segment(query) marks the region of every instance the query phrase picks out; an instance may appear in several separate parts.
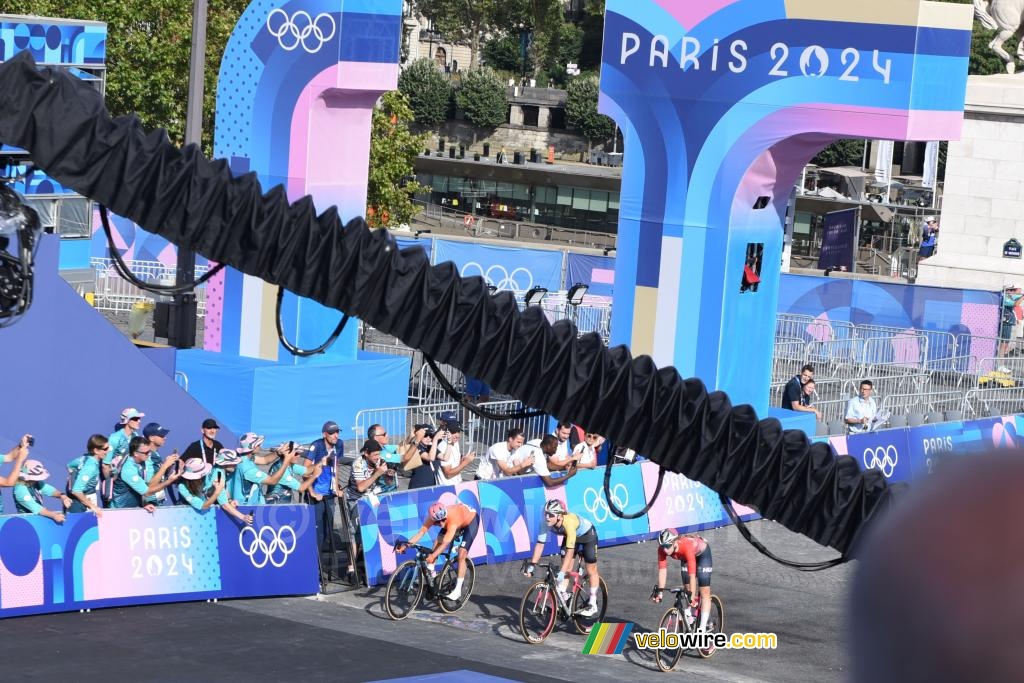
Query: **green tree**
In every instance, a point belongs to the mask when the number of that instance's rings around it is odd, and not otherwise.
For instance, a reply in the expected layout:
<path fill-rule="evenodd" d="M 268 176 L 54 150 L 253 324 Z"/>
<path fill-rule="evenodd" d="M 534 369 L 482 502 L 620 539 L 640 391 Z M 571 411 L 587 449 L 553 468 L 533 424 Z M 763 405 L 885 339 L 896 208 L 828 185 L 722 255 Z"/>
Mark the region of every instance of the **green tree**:
<path fill-rule="evenodd" d="M 414 0 L 414 6 L 417 11 L 432 22 L 434 26 L 445 38 L 453 43 L 468 46 L 470 50 L 470 69 L 475 68 L 479 62 L 481 39 L 486 35 L 497 32 L 504 25 L 505 9 L 500 0 Z"/>
<path fill-rule="evenodd" d="M 615 123 L 611 118 L 599 113 L 597 108 L 599 87 L 598 79 L 594 76 L 581 76 L 571 81 L 567 89 L 566 116 L 567 123 L 587 139 L 588 143 L 603 142 L 615 134 Z"/>
<path fill-rule="evenodd" d="M 466 72 L 455 95 L 457 105 L 463 112 L 466 120 L 479 127 L 492 128 L 504 123 L 507 117 L 506 89 L 497 73 L 488 67 L 480 67 Z"/>
<path fill-rule="evenodd" d="M 828 146 L 816 155 L 811 163 L 823 167 L 850 166 L 861 167 L 863 163 L 864 141 L 859 139 L 842 139 Z"/>
<path fill-rule="evenodd" d="M 424 192 L 427 188 L 414 181 L 413 162 L 426 143 L 426 135 L 416 135 L 410 131 L 408 125 L 413 119 L 413 111 L 405 95 L 398 91 L 391 91 L 384 94 L 373 112 L 367 195 L 366 221 L 373 227 L 388 227 L 409 223 L 419 209 L 412 201 L 412 194 Z"/>
<path fill-rule="evenodd" d="M 115 115 L 136 114 L 146 128 L 165 128 L 173 144 L 182 145 L 184 140 L 191 41 L 192 3 L 179 0 L 32 0 L 29 6 L 32 14 L 59 18 L 96 20 L 108 23 L 106 106 Z M 231 32 L 249 0 L 211 0 L 208 13 L 207 44 L 204 87 L 202 148 L 205 154 L 212 155 L 212 146 L 217 79 L 221 58 Z M 0 0 L 0 13 L 24 14 L 27 7 L 23 0 Z"/>
<path fill-rule="evenodd" d="M 451 85 L 434 60 L 427 58 L 422 58 L 413 62 L 402 71 L 398 80 L 398 89 L 407 98 L 416 122 L 426 126 L 435 126 L 446 120 L 452 94 Z"/>
<path fill-rule="evenodd" d="M 486 65 L 496 70 L 508 72 L 519 75 L 523 74 L 531 66 L 528 64 L 524 65 L 519 35 L 500 34 L 494 36 L 487 40 L 482 49 L 483 60 Z"/>

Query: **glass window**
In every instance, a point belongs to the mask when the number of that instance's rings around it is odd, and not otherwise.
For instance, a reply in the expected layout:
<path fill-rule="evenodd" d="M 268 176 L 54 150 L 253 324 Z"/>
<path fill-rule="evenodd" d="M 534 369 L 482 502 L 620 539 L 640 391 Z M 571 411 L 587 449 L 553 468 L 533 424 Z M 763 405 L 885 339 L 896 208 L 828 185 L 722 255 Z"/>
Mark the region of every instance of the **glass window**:
<path fill-rule="evenodd" d="M 616 192 L 609 193 L 608 208 L 610 210 L 619 210 L 620 194 Z"/>
<path fill-rule="evenodd" d="M 513 198 L 517 200 L 523 200 L 528 201 L 530 197 L 529 189 L 529 185 L 517 184 L 513 184 Z"/>
<path fill-rule="evenodd" d="M 603 213 L 607 212 L 608 206 L 608 192 L 596 190 L 591 191 L 590 207 L 590 211 Z"/>
<path fill-rule="evenodd" d="M 510 198 L 513 196 L 513 184 L 504 182 L 497 182 L 496 194 L 501 197 Z"/>
<path fill-rule="evenodd" d="M 433 175 L 431 185 L 434 191 L 443 193 L 447 191 L 447 176 Z"/>
<path fill-rule="evenodd" d="M 557 187 L 557 204 L 568 206 L 572 205 L 572 188 L 566 187 Z"/>
<path fill-rule="evenodd" d="M 572 204 L 572 209 L 585 210 L 589 210 L 589 206 L 591 193 L 590 189 L 572 188 L 573 195 Z"/>

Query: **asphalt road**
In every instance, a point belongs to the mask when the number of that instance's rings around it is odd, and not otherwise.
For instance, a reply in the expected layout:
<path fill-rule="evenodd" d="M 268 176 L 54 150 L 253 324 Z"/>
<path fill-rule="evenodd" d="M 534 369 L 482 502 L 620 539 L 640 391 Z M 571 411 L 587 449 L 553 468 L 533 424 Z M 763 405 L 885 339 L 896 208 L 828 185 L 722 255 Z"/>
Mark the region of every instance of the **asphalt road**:
<path fill-rule="evenodd" d="M 517 610 L 528 581 L 518 574 L 519 562 L 479 567 L 474 597 L 458 615 L 444 615 L 432 604 L 422 604 L 406 622 L 391 622 L 382 611 L 382 588 L 349 590 L 317 598 L 292 598 L 155 606 L 22 618 L 5 622 L 4 653 L 28 652 L 31 666 L 20 669 L 20 678 L 109 681 L 114 668 L 119 680 L 140 677 L 153 681 L 376 680 L 457 681 L 616 681 L 671 675 L 715 681 L 829 681 L 845 679 L 845 628 L 843 618 L 849 567 L 808 574 L 782 567 L 759 555 L 731 528 L 706 532 L 715 553 L 713 589 L 725 601 L 726 631 L 776 632 L 780 645 L 773 651 L 720 651 L 709 660 L 685 656 L 674 674 L 659 674 L 651 656 L 630 645 L 622 656 L 587 656 L 580 654 L 585 639 L 562 626 L 541 646 L 526 645 L 517 631 Z M 648 543 L 600 550 L 599 564 L 611 593 L 606 621 L 633 621 L 638 629 L 654 629 L 665 607 L 646 601 L 655 580 L 656 545 Z M 776 553 L 801 561 L 824 559 L 830 552 L 767 521 L 751 524 L 757 535 Z M 97 652 L 116 657 L 104 666 Z"/>

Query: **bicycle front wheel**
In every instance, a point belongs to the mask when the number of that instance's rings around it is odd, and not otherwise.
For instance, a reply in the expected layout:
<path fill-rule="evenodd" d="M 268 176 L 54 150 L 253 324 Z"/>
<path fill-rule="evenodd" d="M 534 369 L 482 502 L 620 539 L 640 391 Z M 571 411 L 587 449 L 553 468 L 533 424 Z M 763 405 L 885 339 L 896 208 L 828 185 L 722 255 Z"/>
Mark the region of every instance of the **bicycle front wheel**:
<path fill-rule="evenodd" d="M 594 625 L 603 621 L 606 612 L 608 596 L 608 590 L 604 579 L 600 577 L 597 595 L 597 609 L 596 613 L 588 615 L 581 614 L 580 612 L 587 610 L 590 600 L 589 582 L 586 586 L 579 586 L 574 590 L 570 604 L 573 624 L 578 633 L 585 635 L 589 634 Z"/>
<path fill-rule="evenodd" d="M 408 560 L 399 566 L 390 578 L 386 590 L 384 603 L 386 611 L 391 619 L 398 620 L 405 619 L 416 607 L 421 600 L 424 589 L 424 578 L 415 560 Z"/>
<path fill-rule="evenodd" d="M 685 618 L 678 608 L 673 607 L 665 612 L 659 624 L 659 630 L 664 630 L 665 633 L 674 633 L 685 634 L 688 628 Z M 660 670 L 666 672 L 672 671 L 682 654 L 682 647 L 671 648 L 663 647 L 655 651 L 655 661 Z"/>
<path fill-rule="evenodd" d="M 721 599 L 716 595 L 712 595 L 709 615 L 706 626 L 706 631 L 712 633 L 724 633 L 724 608 Z M 698 654 L 703 658 L 707 658 L 713 656 L 716 650 L 714 647 L 703 649 L 698 649 Z"/>
<path fill-rule="evenodd" d="M 534 644 L 541 644 L 550 634 L 554 627 L 558 610 L 552 587 L 544 580 L 535 582 L 527 591 L 522 601 L 519 613 L 520 630 L 527 643 Z"/>
<path fill-rule="evenodd" d="M 458 558 L 450 558 L 446 561 L 439 578 L 439 591 L 438 604 L 443 612 L 452 613 L 461 609 L 469 599 L 475 585 L 475 567 L 471 558 L 466 557 L 466 571 L 460 597 L 456 600 L 451 600 L 446 597 L 454 588 L 457 582 L 458 574 Z"/>

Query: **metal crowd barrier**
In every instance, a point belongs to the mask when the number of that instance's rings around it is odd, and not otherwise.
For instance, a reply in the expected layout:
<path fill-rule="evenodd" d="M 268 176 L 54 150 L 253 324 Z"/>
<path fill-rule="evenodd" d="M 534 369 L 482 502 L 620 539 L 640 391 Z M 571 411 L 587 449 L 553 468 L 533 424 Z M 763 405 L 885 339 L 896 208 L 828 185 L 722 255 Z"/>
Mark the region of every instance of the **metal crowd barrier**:
<path fill-rule="evenodd" d="M 994 417 L 1024 412 L 1024 386 L 1013 386 L 1015 387 L 981 388 L 968 390 L 965 394 L 963 404 L 964 419 L 973 419 L 985 417 Z"/>
<path fill-rule="evenodd" d="M 130 312 L 136 303 L 156 300 L 156 296 L 137 287 L 120 276 L 111 264 L 111 259 L 93 257 L 90 262 L 94 270 L 94 307 L 98 310 L 122 313 Z M 176 269 L 154 261 L 126 261 L 126 265 L 132 273 L 142 280 L 159 284 L 174 284 Z M 195 288 L 198 317 L 205 317 L 206 290 L 205 284 Z M 196 278 L 207 272 L 206 266 L 198 266 L 196 270 Z"/>

